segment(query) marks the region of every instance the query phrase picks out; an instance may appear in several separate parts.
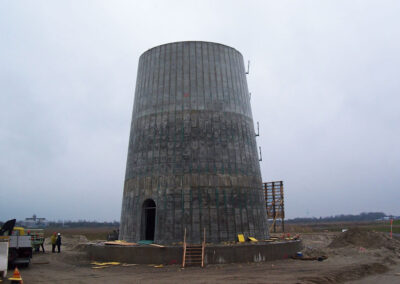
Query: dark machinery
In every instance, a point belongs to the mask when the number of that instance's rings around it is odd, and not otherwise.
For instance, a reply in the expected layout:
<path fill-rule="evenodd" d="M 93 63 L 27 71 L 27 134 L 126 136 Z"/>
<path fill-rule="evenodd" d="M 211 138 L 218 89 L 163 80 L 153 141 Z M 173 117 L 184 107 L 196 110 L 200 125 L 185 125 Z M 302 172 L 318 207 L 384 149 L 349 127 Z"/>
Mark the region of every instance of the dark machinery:
<path fill-rule="evenodd" d="M 28 266 L 32 257 L 32 250 L 31 237 L 30 235 L 26 235 L 23 228 L 18 228 L 18 230 L 14 230 L 16 219 L 13 219 L 8 221 L 4 224 L 0 230 L 0 236 L 7 236 L 9 240 L 8 260 L 8 264 L 10 267 L 19 266 Z"/>

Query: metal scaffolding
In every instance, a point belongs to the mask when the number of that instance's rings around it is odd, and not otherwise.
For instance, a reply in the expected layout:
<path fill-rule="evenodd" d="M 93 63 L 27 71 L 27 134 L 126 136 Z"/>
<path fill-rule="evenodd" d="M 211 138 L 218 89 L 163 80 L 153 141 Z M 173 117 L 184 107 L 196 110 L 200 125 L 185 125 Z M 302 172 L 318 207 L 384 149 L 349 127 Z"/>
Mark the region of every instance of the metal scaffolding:
<path fill-rule="evenodd" d="M 265 195 L 265 199 L 267 212 L 267 216 L 268 220 L 272 220 L 271 229 L 273 226 L 273 231 L 276 232 L 276 228 L 277 220 L 281 222 L 281 229 L 284 233 L 284 220 L 285 216 L 284 209 L 284 200 L 283 181 L 274 181 L 272 182 L 267 182 L 263 183 L 264 187 Z"/>

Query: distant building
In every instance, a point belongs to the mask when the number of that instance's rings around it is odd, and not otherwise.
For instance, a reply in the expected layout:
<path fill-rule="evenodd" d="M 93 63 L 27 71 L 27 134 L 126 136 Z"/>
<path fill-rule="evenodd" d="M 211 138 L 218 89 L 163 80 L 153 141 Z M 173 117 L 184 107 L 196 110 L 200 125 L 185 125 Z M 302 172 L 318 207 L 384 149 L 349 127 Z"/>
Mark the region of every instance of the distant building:
<path fill-rule="evenodd" d="M 381 221 L 388 221 L 392 219 L 395 220 L 399 220 L 400 218 L 400 216 L 395 216 L 391 215 L 389 216 L 385 216 L 376 220 Z"/>
<path fill-rule="evenodd" d="M 21 225 L 28 228 L 42 228 L 47 226 L 48 225 L 48 221 L 46 221 L 46 218 L 40 218 L 35 215 L 34 213 L 32 217 L 25 218 L 25 221 L 21 221 Z"/>

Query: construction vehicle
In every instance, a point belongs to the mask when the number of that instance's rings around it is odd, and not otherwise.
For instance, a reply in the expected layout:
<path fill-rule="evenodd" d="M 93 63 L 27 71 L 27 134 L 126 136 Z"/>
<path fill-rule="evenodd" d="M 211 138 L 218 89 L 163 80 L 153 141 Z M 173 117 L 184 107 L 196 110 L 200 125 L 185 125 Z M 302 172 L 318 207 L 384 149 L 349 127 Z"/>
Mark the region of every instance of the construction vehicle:
<path fill-rule="evenodd" d="M 21 266 L 29 266 L 32 255 L 32 249 L 31 236 L 25 234 L 24 228 L 20 227 L 15 227 L 15 221 L 17 220 L 13 219 L 6 222 L 0 230 L 0 236 L 4 239 L 8 239 L 9 243 L 8 254 L 8 264 L 10 267 Z"/>
<path fill-rule="evenodd" d="M 44 243 L 45 238 L 44 237 L 44 230 L 42 229 L 29 229 L 27 232 L 27 236 L 28 234 L 31 238 L 31 243 L 32 247 L 35 252 L 39 252 L 40 248 Z"/>

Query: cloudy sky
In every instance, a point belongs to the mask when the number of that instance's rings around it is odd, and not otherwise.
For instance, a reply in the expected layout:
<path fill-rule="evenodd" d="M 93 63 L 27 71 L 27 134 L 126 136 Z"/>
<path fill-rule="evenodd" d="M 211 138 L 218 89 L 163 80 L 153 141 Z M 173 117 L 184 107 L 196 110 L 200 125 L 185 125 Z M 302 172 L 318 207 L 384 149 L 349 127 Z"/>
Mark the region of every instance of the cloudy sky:
<path fill-rule="evenodd" d="M 400 6 L 400 1 L 337 0 L 333 1 L 156 1 L 4 1 L 0 1 L 0 221 L 15 218 L 21 219 L 33 214 L 53 220 L 119 220 L 138 58 L 147 49 L 163 43 L 187 40 L 200 40 L 218 42 L 234 47 L 251 63 L 248 79 L 254 119 L 260 122 L 261 136 L 257 138 L 263 154 L 262 173 L 264 181 L 283 180 L 285 184 L 287 218 L 321 216 L 377 211 L 400 215 Z"/>

